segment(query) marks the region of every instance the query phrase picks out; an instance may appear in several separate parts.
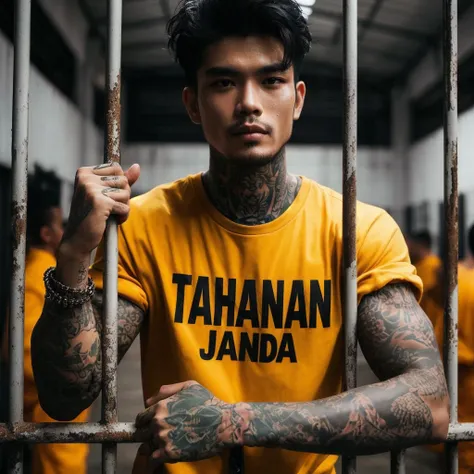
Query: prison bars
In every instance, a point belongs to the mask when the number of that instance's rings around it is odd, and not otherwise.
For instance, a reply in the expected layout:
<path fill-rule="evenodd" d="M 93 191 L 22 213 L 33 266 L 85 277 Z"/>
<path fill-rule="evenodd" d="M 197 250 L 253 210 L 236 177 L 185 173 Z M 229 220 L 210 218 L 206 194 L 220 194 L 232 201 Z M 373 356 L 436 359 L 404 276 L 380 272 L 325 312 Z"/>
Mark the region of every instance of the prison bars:
<path fill-rule="evenodd" d="M 457 80 L 458 42 L 458 10 L 457 0 L 443 0 L 443 8 L 444 39 L 443 46 L 444 77 L 444 206 L 446 231 L 445 248 L 445 257 L 446 293 L 444 323 L 444 356 L 450 402 L 449 410 L 451 423 L 457 424 L 458 418 L 458 322 L 458 246 L 459 242 L 458 215 L 458 130 L 457 123 L 458 117 L 457 94 L 458 87 Z M 445 447 L 447 465 L 446 474 L 458 474 L 458 454 L 457 443 L 447 443 Z"/>
<path fill-rule="evenodd" d="M 108 225 L 106 236 L 105 304 L 103 347 L 104 360 L 103 423 L 55 423 L 35 424 L 23 422 L 23 319 L 26 218 L 27 146 L 30 19 L 30 0 L 17 0 L 15 14 L 15 61 L 12 157 L 13 179 L 12 193 L 13 211 L 12 217 L 15 234 L 11 293 L 10 346 L 10 424 L 0 424 L 0 442 L 35 443 L 104 443 L 103 467 L 106 473 L 114 472 L 116 465 L 116 443 L 138 442 L 142 440 L 132 423 L 118 423 L 116 400 L 117 331 L 116 326 L 117 294 L 116 290 L 117 248 L 116 224 L 112 220 Z M 450 408 L 451 422 L 448 438 L 448 455 L 449 474 L 457 473 L 457 457 L 456 442 L 474 440 L 474 423 L 457 424 L 457 266 L 458 246 L 457 193 L 457 0 L 444 0 L 445 114 L 445 205 L 447 232 L 447 298 L 445 316 L 445 355 L 451 404 Z M 348 390 L 356 386 L 356 331 L 357 277 L 355 237 L 356 225 L 357 80 L 357 0 L 344 0 L 344 86 L 345 106 L 343 166 L 344 276 L 344 306 L 346 349 L 345 385 Z M 120 161 L 120 80 L 121 0 L 109 0 L 108 99 L 106 148 L 106 160 Z M 22 448 L 19 444 L 10 460 L 9 473 L 22 473 Z M 405 472 L 403 451 L 392 454 L 392 473 L 401 474 Z M 352 473 L 356 470 L 355 459 L 345 458 L 343 464 L 344 473 Z"/>
<path fill-rule="evenodd" d="M 12 267 L 9 336 L 10 351 L 9 364 L 9 418 L 11 422 L 23 422 L 24 368 L 23 363 L 24 315 L 24 295 L 26 243 L 27 179 L 28 157 L 29 77 L 30 36 L 31 14 L 31 0 L 18 0 L 15 4 L 15 25 L 14 40 L 15 44 L 14 59 L 14 75 L 12 125 L 12 212 L 13 244 Z M 8 470 L 10 474 L 23 474 L 23 445 L 15 444 L 8 458 Z"/>
<path fill-rule="evenodd" d="M 105 234 L 104 301 L 102 342 L 103 371 L 102 380 L 103 384 L 102 397 L 102 420 L 104 424 L 109 425 L 118 421 L 117 406 L 117 364 L 118 360 L 117 347 L 118 338 L 117 325 L 118 297 L 118 239 L 116 218 L 112 216 L 108 221 Z M 108 22 L 107 79 L 107 105 L 105 147 L 104 162 L 113 162 L 120 163 L 121 95 L 121 54 L 122 0 L 108 0 L 107 4 Z M 102 444 L 102 473 L 109 474 L 116 472 L 117 456 L 117 444 L 112 442 Z"/>
<path fill-rule="evenodd" d="M 344 14 L 343 18 L 344 26 L 343 72 L 344 94 L 344 134 L 343 157 L 343 263 L 344 273 L 343 296 L 343 313 L 345 344 L 345 367 L 344 386 L 345 390 L 355 389 L 357 382 L 357 337 L 356 333 L 357 315 L 357 272 L 356 249 L 356 213 L 357 191 L 357 67 L 358 60 L 357 41 L 357 0 L 344 0 L 343 5 Z M 356 458 L 342 457 L 342 468 L 344 474 L 356 474 Z"/>

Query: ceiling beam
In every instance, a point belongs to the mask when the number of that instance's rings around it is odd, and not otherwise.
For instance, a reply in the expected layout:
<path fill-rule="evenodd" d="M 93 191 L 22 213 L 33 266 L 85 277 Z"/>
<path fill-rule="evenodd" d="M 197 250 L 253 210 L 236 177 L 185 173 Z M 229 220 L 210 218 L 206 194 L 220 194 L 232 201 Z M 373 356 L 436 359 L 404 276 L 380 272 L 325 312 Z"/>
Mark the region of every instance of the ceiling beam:
<path fill-rule="evenodd" d="M 412 71 L 416 69 L 431 49 L 442 47 L 442 43 L 444 28 L 444 21 L 442 20 L 437 30 L 436 34 L 432 36 L 429 40 L 422 44 L 420 48 L 414 54 L 411 59 L 409 59 L 399 75 L 392 81 L 394 85 L 404 83 Z M 458 13 L 458 24 L 473 4 L 472 0 L 459 0 Z"/>
<path fill-rule="evenodd" d="M 388 35 L 392 36 L 408 38 L 414 41 L 420 42 L 426 40 L 427 36 L 426 34 L 401 27 L 382 23 L 377 23 L 364 19 L 359 18 L 358 23 L 359 27 L 369 27 L 373 30 Z M 313 12 L 312 16 L 334 20 L 342 24 L 343 20 L 343 16 L 342 14 L 318 8 L 313 8 Z"/>

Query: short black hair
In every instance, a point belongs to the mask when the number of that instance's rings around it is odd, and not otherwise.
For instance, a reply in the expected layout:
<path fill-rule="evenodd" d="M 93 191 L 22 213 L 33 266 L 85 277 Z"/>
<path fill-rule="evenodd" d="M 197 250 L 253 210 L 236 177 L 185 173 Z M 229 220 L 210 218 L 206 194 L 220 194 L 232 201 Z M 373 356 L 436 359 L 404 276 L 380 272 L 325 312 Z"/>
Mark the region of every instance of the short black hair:
<path fill-rule="evenodd" d="M 283 66 L 288 69 L 293 64 L 295 71 L 295 81 L 299 73 L 303 59 L 310 49 L 312 39 L 307 22 L 298 3 L 294 0 L 181 0 L 177 12 L 169 21 L 167 27 L 169 38 L 168 47 L 184 71 L 187 84 L 194 87 L 197 82 L 197 71 L 201 65 L 206 49 L 211 45 L 227 37 L 232 36 L 244 37 L 249 36 L 270 36 L 279 40 L 284 48 Z"/>
<path fill-rule="evenodd" d="M 471 254 L 472 255 L 474 255 L 474 224 L 469 228 L 468 235 L 468 247 Z"/>
<path fill-rule="evenodd" d="M 28 247 L 42 244 L 40 232 L 42 227 L 51 223 L 52 217 L 51 210 L 60 206 L 60 181 L 53 172 L 46 172 L 36 165 L 34 174 L 29 176 L 28 182 L 27 215 L 27 243 Z"/>
<path fill-rule="evenodd" d="M 37 192 L 37 190 L 31 190 L 28 194 L 27 223 L 27 241 L 29 246 L 42 244 L 40 232 L 43 226 L 51 224 L 52 218 L 52 209 L 60 206 L 58 204 L 52 195 Z"/>
<path fill-rule="evenodd" d="M 427 230 L 424 230 L 411 234 L 411 239 L 429 249 L 431 249 L 433 244 L 432 239 L 431 233 Z"/>

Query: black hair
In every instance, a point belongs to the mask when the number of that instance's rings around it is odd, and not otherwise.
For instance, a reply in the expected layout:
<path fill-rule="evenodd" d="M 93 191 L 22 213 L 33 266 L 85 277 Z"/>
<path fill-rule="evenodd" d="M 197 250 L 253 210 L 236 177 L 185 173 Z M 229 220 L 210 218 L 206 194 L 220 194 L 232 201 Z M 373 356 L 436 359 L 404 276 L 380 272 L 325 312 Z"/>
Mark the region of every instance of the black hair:
<path fill-rule="evenodd" d="M 27 215 L 27 243 L 28 247 L 42 244 L 40 232 L 42 227 L 51 223 L 52 219 L 52 209 L 60 206 L 60 182 L 54 173 L 42 171 L 40 167 L 35 167 L 35 174 L 29 177 L 28 184 Z"/>
<path fill-rule="evenodd" d="M 474 256 L 474 224 L 469 228 L 468 235 L 468 247 L 471 254 L 472 255 Z"/>
<path fill-rule="evenodd" d="M 429 249 L 433 248 L 432 247 L 432 237 L 429 231 L 427 230 L 422 230 L 411 235 L 411 239 L 418 243 L 422 244 L 424 246 Z"/>
<path fill-rule="evenodd" d="M 233 36 L 243 37 L 248 36 L 270 36 L 279 40 L 284 48 L 283 66 L 288 69 L 293 64 L 295 71 L 295 81 L 299 73 L 304 56 L 309 52 L 312 39 L 307 22 L 298 3 L 294 0 L 181 0 L 177 12 L 169 21 L 167 27 L 169 38 L 168 47 L 184 71 L 187 84 L 194 87 L 197 82 L 197 71 L 202 63 L 205 52 L 208 47 L 226 37 Z"/>

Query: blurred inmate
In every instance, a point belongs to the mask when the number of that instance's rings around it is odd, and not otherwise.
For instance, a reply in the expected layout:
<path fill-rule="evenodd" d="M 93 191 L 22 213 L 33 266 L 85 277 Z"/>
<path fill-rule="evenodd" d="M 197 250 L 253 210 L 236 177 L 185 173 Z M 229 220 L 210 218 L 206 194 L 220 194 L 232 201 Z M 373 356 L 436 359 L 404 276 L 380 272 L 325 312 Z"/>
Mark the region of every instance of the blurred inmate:
<path fill-rule="evenodd" d="M 474 422 L 474 405 L 473 401 L 474 387 L 474 269 L 463 262 L 458 267 L 458 372 L 458 422 Z M 459 454 L 459 474 L 474 474 L 474 442 L 463 442 L 458 444 Z M 439 318 L 435 328 L 438 342 L 441 348 L 444 337 L 443 329 L 444 325 L 443 318 Z M 468 235 L 468 250 L 470 255 L 474 255 L 474 224 L 470 229 Z M 439 294 L 443 293 L 441 284 L 438 288 Z"/>
<path fill-rule="evenodd" d="M 437 320 L 443 317 L 443 305 L 438 304 L 437 300 L 438 282 L 439 272 L 441 271 L 442 263 L 441 259 L 432 251 L 432 237 L 428 230 L 424 230 L 407 236 L 407 242 L 412 263 L 414 264 L 418 275 L 421 279 L 423 284 L 423 296 L 420 305 L 435 326 Z"/>
<path fill-rule="evenodd" d="M 184 0 L 169 24 L 170 46 L 185 73 L 187 85 L 182 95 L 190 120 L 201 126 L 209 146 L 209 170 L 154 189 L 130 201 L 130 188 L 140 176 L 138 164 L 126 170 L 112 163 L 78 170 L 68 226 L 58 254 L 57 267 L 46 274 L 51 290 L 33 336 L 33 365 L 43 407 L 51 414 L 67 420 L 89 406 L 101 391 L 100 334 L 104 261 L 101 241 L 108 216 L 114 213 L 119 220 L 119 358 L 123 357 L 136 335 L 140 332 L 145 409 L 137 415 L 136 424 L 149 437 L 139 450 L 133 472 L 144 473 L 147 468 L 182 474 L 214 474 L 226 472 L 230 448 L 244 448 L 246 474 L 334 474 L 337 454 L 367 454 L 444 440 L 448 429 L 448 399 L 443 369 L 431 323 L 417 303 L 422 284 L 410 262 L 405 240 L 393 219 L 383 210 L 359 202 L 357 210 L 357 250 L 358 336 L 363 351 L 381 382 L 343 393 L 342 238 L 342 196 L 305 177 L 289 174 L 286 165 L 286 145 L 303 108 L 307 85 L 299 78 L 302 62 L 310 47 L 311 35 L 299 5 L 292 0 Z M 98 255 L 88 277 L 89 255 L 99 245 Z M 44 338 L 55 324 L 55 338 Z M 65 299 L 71 303 L 65 308 L 56 304 Z M 83 360 L 70 358 L 79 351 Z"/>
<path fill-rule="evenodd" d="M 24 416 L 25 421 L 38 423 L 55 421 L 44 412 L 40 405 L 33 375 L 31 360 L 31 336 L 33 329 L 41 314 L 44 303 L 45 291 L 43 276 L 47 268 L 55 264 L 55 253 L 59 246 L 63 233 L 63 225 L 62 214 L 57 197 L 54 193 L 42 189 L 41 184 L 34 180 L 28 191 L 27 244 L 28 248 L 26 261 L 25 282 L 25 320 L 24 343 Z M 32 446 L 32 474 L 85 474 L 87 466 L 87 457 L 89 449 L 87 445 L 71 444 L 37 444 Z M 87 422 L 89 410 L 85 410 L 73 421 Z"/>

